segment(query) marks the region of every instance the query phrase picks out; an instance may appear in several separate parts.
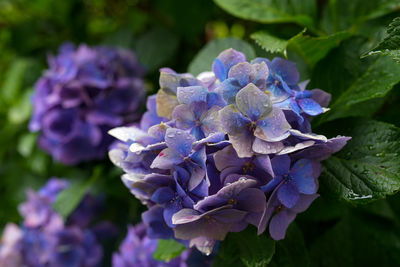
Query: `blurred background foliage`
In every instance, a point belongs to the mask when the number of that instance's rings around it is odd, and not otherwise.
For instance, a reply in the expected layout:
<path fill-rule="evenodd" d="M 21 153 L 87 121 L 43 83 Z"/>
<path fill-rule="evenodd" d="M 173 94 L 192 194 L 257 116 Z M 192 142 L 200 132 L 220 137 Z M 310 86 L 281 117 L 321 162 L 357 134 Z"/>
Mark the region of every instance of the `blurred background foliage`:
<path fill-rule="evenodd" d="M 239 0 L 114 0 L 0 0 L 0 228 L 10 221 L 17 223 L 20 219 L 16 205 L 25 199 L 25 191 L 29 186 L 37 190 L 50 176 L 65 177 L 78 184 L 87 181 L 95 181 L 90 187 L 91 192 L 105 196 L 106 209 L 102 216 L 116 223 L 121 229 L 121 238 L 127 224 L 139 221 L 142 208 L 120 181 L 120 171 L 113 167 L 108 159 L 69 167 L 55 162 L 36 146 L 36 134 L 28 133 L 27 126 L 31 112 L 30 99 L 35 82 L 47 67 L 46 57 L 50 53 L 56 53 L 59 46 L 67 41 L 92 45 L 116 45 L 135 50 L 139 59 L 147 69 L 146 83 L 150 94 L 158 89 L 158 68 L 166 66 L 180 72 L 191 71 L 197 73 L 206 68 L 220 51 L 230 46 L 243 50 L 249 57 L 260 56 L 268 57 L 285 55 L 297 63 L 303 80 L 310 79 L 312 88 L 320 88 L 333 94 L 333 103 L 338 102 L 335 113 L 314 122 L 317 132 L 324 129 L 324 122 L 350 116 L 360 116 L 383 121 L 400 127 L 400 68 L 392 61 L 378 62 L 377 69 L 372 68 L 379 58 L 375 57 L 359 58 L 374 47 L 387 35 L 386 26 L 400 14 L 399 1 L 329 0 L 267 0 L 263 1 Z M 287 239 L 276 244 L 271 266 L 389 266 L 400 265 L 400 198 L 398 194 L 361 206 L 331 198 L 322 185 L 321 196 L 298 220 L 289 230 Z M 340 95 L 360 83 L 359 79 L 369 70 L 377 73 L 368 83 L 382 84 L 378 77 L 387 79 L 382 66 L 386 66 L 393 79 L 376 97 L 360 100 L 350 108 L 340 108 L 340 103 L 347 100 Z M 232 248 L 225 248 L 218 257 L 224 258 L 223 252 L 234 257 Z"/>

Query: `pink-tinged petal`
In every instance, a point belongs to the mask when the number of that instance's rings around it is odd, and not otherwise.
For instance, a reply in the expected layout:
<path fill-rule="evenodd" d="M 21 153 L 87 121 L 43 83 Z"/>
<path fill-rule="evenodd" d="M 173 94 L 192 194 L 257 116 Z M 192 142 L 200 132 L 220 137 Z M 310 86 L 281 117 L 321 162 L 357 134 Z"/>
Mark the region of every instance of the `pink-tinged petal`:
<path fill-rule="evenodd" d="M 150 167 L 152 168 L 165 169 L 169 169 L 173 167 L 173 165 L 183 162 L 183 157 L 174 150 L 170 148 L 164 148 L 158 155 L 154 160 L 151 165 Z"/>
<path fill-rule="evenodd" d="M 285 238 L 286 231 L 291 222 L 295 219 L 296 215 L 296 214 L 286 210 L 284 210 L 272 217 L 272 218 L 269 225 L 269 230 L 271 237 L 275 240 L 281 240 Z"/>
<path fill-rule="evenodd" d="M 198 211 L 191 209 L 185 208 L 176 213 L 172 216 L 172 223 L 176 225 L 189 223 L 197 220 L 201 217 L 201 213 Z"/>
<path fill-rule="evenodd" d="M 271 154 L 275 154 L 279 152 L 284 148 L 284 144 L 281 142 L 267 142 L 260 139 L 256 137 L 253 143 L 253 144 L 252 148 L 254 152 L 266 155 Z"/>
<path fill-rule="evenodd" d="M 296 185 L 299 192 L 303 194 L 308 194 L 308 195 L 316 193 L 317 190 L 316 177 L 314 177 L 313 172 L 312 164 L 310 160 L 302 159 L 301 159 L 294 164 L 290 172 L 293 178 L 293 181 Z"/>
<path fill-rule="evenodd" d="M 254 84 L 250 83 L 236 94 L 236 105 L 239 110 L 249 118 L 253 121 L 257 121 L 259 118 L 263 118 L 269 115 L 272 110 L 272 103 L 268 95 L 255 86 Z"/>
<path fill-rule="evenodd" d="M 290 134 L 289 131 L 291 128 L 290 124 L 286 120 L 284 113 L 279 108 L 273 107 L 272 112 L 266 117 L 257 121 L 257 127 L 254 133 L 255 136 L 265 141 L 273 142 L 280 141 L 287 138 Z"/>

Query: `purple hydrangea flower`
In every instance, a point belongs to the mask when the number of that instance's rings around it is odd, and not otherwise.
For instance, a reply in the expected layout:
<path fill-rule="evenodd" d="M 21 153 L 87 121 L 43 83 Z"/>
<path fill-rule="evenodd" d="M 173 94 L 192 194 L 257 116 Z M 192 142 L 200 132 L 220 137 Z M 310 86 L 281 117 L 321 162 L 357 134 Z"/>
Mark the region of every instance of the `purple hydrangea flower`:
<path fill-rule="evenodd" d="M 0 250 L 0 266 L 35 266 L 39 267 L 44 266 L 74 266 L 78 267 L 83 266 L 98 266 L 102 258 L 103 252 L 102 248 L 98 241 L 100 232 L 90 228 L 88 226 L 95 213 L 89 208 L 97 205 L 94 199 L 88 195 L 83 200 L 65 223 L 62 218 L 56 211 L 52 209 L 52 205 L 60 192 L 68 187 L 68 182 L 61 179 L 51 178 L 46 185 L 36 192 L 32 190 L 28 191 L 28 201 L 20 205 L 20 213 L 25 218 L 20 227 L 13 224 L 8 224 L 4 230 Z M 112 231 L 115 229 L 108 224 L 107 231 Z"/>
<path fill-rule="evenodd" d="M 290 134 L 289 130 L 291 127 L 285 118 L 284 114 L 279 108 L 273 107 L 268 95 L 261 91 L 253 84 L 249 84 L 244 88 L 239 91 L 236 95 L 235 105 L 230 105 L 223 108 L 220 112 L 220 121 L 222 128 L 228 135 L 233 146 L 240 157 L 249 157 L 257 153 L 267 154 L 279 152 L 283 147 L 281 141 L 287 138 Z"/>
<path fill-rule="evenodd" d="M 187 267 L 186 261 L 190 253 L 190 250 L 187 250 L 178 257 L 173 259 L 168 262 L 164 262 L 158 261 L 153 258 L 153 254 L 156 250 L 158 241 L 155 239 L 151 239 L 146 233 L 146 228 L 144 224 L 139 224 L 135 226 L 129 226 L 127 235 L 120 246 L 119 253 L 114 253 L 112 260 L 112 266 L 115 267 L 181 267 Z"/>
<path fill-rule="evenodd" d="M 29 127 L 31 131 L 40 131 L 39 146 L 52 155 L 54 159 L 65 164 L 76 164 L 80 162 L 104 157 L 112 139 L 106 133 L 111 128 L 136 121 L 140 118 L 139 108 L 145 96 L 145 90 L 142 78 L 144 71 L 138 62 L 134 54 L 126 50 L 104 47 L 89 48 L 85 45 L 80 45 L 76 50 L 73 45 L 67 44 L 61 47 L 58 55 L 49 59 L 49 68 L 36 84 L 33 99 L 34 110 Z"/>
<path fill-rule="evenodd" d="M 218 241 L 222 241 L 229 232 L 243 231 L 249 224 L 255 225 L 262 234 L 269 224 L 270 235 L 277 240 L 284 238 L 286 230 L 298 213 L 304 211 L 318 195 L 318 180 L 321 170 L 320 162 L 341 149 L 350 138 L 340 136 L 330 139 L 312 132 L 310 121 L 312 117 L 326 111 L 331 96 L 319 89 L 305 90 L 307 82 L 299 83 L 299 75 L 295 63 L 279 58 L 271 60 L 259 58 L 249 63 L 241 52 L 229 49 L 222 52 L 214 61 L 211 72 L 202 73 L 196 77 L 188 73 L 179 74 L 169 69 L 162 69 L 160 76 L 160 89 L 154 101 L 154 96 L 149 100 L 148 113 L 142 120 L 141 129 L 134 127 L 122 127 L 111 130 L 110 134 L 119 139 L 119 143 L 113 147 L 109 154 L 112 161 L 126 172 L 121 178 L 129 190 L 149 208 L 141 215 L 149 238 L 172 238 L 186 240 L 189 247 L 194 247 L 206 254 L 210 254 Z"/>

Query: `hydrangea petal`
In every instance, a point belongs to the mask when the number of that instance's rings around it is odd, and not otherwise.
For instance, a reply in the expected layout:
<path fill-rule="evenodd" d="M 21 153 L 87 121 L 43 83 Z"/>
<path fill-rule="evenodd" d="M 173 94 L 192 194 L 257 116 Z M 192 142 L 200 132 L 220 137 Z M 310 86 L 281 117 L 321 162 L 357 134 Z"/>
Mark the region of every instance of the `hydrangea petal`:
<path fill-rule="evenodd" d="M 231 67 L 241 62 L 245 62 L 246 58 L 244 54 L 240 52 L 233 49 L 228 49 L 219 54 L 219 55 L 215 60 L 212 65 L 212 69 L 216 76 L 220 81 L 224 81 L 227 77 L 229 71 Z"/>
<path fill-rule="evenodd" d="M 257 88 L 254 84 L 250 83 L 245 87 L 241 90 L 240 90 L 236 96 L 236 105 L 240 111 L 253 121 L 257 121 L 260 118 L 266 117 L 272 110 L 272 103 L 268 95 L 263 92 Z"/>
<path fill-rule="evenodd" d="M 304 194 L 308 194 L 308 195 L 316 193 L 317 187 L 316 183 L 315 178 L 313 175 L 313 170 L 311 161 L 305 159 L 301 159 L 294 164 L 291 170 L 292 176 L 295 183 L 300 193 Z"/>
<path fill-rule="evenodd" d="M 298 190 L 294 184 L 289 182 L 290 183 L 285 183 L 280 186 L 277 192 L 277 196 L 279 200 L 284 206 L 288 208 L 292 208 L 297 202 L 299 199 L 300 195 Z"/>
<path fill-rule="evenodd" d="M 280 141 L 288 137 L 290 133 L 288 131 L 292 128 L 286 120 L 284 113 L 279 109 L 273 106 L 272 112 L 266 117 L 258 121 L 257 122 L 257 127 L 254 133 L 255 136 L 265 141 L 273 142 Z"/>
<path fill-rule="evenodd" d="M 324 112 L 322 108 L 317 102 L 312 99 L 306 98 L 302 99 L 299 99 L 297 102 L 303 111 L 304 112 L 309 115 L 314 116 L 318 115 Z"/>

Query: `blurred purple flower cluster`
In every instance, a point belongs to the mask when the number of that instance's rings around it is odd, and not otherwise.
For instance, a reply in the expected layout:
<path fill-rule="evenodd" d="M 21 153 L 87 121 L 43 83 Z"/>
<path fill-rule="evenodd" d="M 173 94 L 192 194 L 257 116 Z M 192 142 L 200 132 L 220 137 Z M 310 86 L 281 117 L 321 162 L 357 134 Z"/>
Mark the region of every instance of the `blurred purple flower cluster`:
<path fill-rule="evenodd" d="M 149 238 L 146 233 L 146 226 L 141 223 L 134 227 L 129 225 L 127 235 L 120 246 L 119 253 L 114 253 L 112 261 L 112 266 L 115 267 L 187 267 L 186 261 L 190 253 L 190 250 L 187 250 L 180 255 L 179 257 L 175 258 L 168 262 L 164 262 L 158 261 L 153 258 L 153 254 L 157 247 L 157 240 Z"/>
<path fill-rule="evenodd" d="M 49 68 L 36 84 L 33 99 L 33 114 L 29 127 L 31 131 L 40 131 L 39 145 L 57 160 L 65 164 L 76 164 L 80 162 L 104 157 L 112 140 L 107 134 L 108 129 L 134 122 L 140 118 L 139 109 L 146 94 L 142 78 L 144 70 L 137 60 L 134 54 L 126 50 L 107 47 L 98 47 L 90 48 L 85 45 L 81 45 L 77 48 L 70 44 L 66 44 L 61 47 L 58 55 L 49 57 Z"/>
<path fill-rule="evenodd" d="M 312 133 L 310 123 L 312 117 L 327 111 L 330 95 L 319 89 L 306 90 L 307 82 L 299 83 L 299 74 L 295 63 L 280 58 L 268 59 L 258 58 L 248 63 L 243 53 L 229 49 L 222 52 L 214 61 L 211 72 L 205 72 L 196 77 L 190 74 L 179 74 L 169 69 L 161 69 L 159 92 L 148 99 L 148 111 L 141 121 L 141 127 L 121 127 L 110 130 L 110 134 L 120 140 L 110 149 L 109 156 L 113 163 L 124 170 L 123 181 L 129 190 L 149 208 L 142 216 L 149 238 L 174 238 L 188 241 L 190 247 L 194 246 L 206 254 L 210 254 L 216 242 L 225 238 L 228 232 L 240 232 L 250 224 L 257 227 L 260 235 L 268 226 L 271 237 L 277 240 L 284 238 L 288 225 L 317 198 L 318 180 L 321 170 L 320 162 L 342 148 L 350 138 L 339 136 L 331 139 Z"/>
<path fill-rule="evenodd" d="M 23 266 L 42 267 L 46 266 L 85 267 L 97 266 L 101 261 L 103 254 L 103 250 L 98 241 L 102 236 L 103 231 L 116 231 L 108 222 L 102 222 L 96 225 L 92 228 L 89 228 L 89 224 L 101 206 L 99 202 L 90 195 L 86 195 L 73 213 L 68 218 L 66 224 L 58 213 L 53 210 L 52 206 L 58 194 L 68 187 L 68 182 L 62 179 L 52 178 L 37 192 L 30 190 L 27 191 L 28 201 L 20 205 L 19 210 L 24 219 L 20 227 L 12 223 L 7 224 L 3 233 L 0 248 L 0 266 L 18 267 Z"/>

